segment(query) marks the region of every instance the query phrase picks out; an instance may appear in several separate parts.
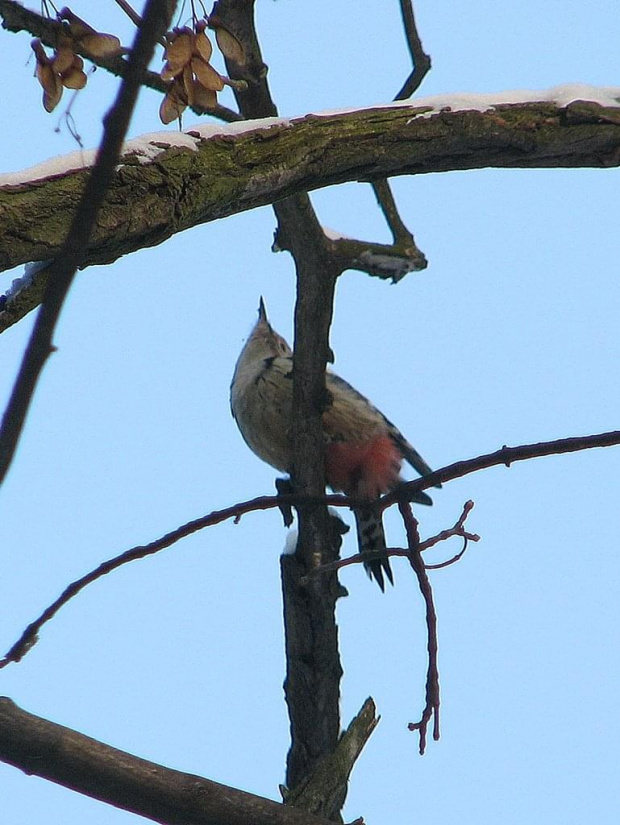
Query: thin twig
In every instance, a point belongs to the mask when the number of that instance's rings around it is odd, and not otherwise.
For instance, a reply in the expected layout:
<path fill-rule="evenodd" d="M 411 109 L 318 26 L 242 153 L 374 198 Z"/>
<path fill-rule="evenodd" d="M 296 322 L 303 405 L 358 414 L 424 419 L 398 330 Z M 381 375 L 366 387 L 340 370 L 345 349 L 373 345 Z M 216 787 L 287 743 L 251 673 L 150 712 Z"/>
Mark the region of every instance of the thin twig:
<path fill-rule="evenodd" d="M 422 553 L 439 543 L 454 537 L 462 537 L 465 541 L 465 546 L 459 553 L 448 560 L 437 564 L 424 564 L 427 570 L 446 567 L 458 561 L 463 555 L 469 541 L 478 542 L 481 536 L 464 531 L 464 524 L 474 505 L 473 501 L 467 501 L 459 518 L 453 527 L 444 530 L 432 537 L 419 544 L 415 552 Z M 364 552 L 355 555 L 313 568 L 305 578 L 323 573 L 333 572 L 354 564 L 367 563 L 375 554 Z M 403 557 L 408 558 L 412 555 L 410 549 L 396 548 L 384 548 L 375 555 L 382 557 Z"/>
<path fill-rule="evenodd" d="M 41 613 L 39 617 L 29 624 L 20 637 L 0 662 L 0 669 L 12 662 L 18 662 L 35 644 L 41 628 L 72 598 L 87 586 L 109 573 L 130 562 L 147 557 L 167 548 L 181 539 L 209 526 L 217 524 L 232 518 L 238 520 L 242 515 L 251 511 L 274 508 L 282 504 L 279 496 L 266 496 L 257 498 L 214 512 L 185 524 L 148 544 L 134 547 L 113 558 L 106 560 L 95 569 L 68 585 L 60 596 Z M 296 500 L 301 497 L 288 497 Z"/>
<path fill-rule="evenodd" d="M 514 447 L 505 446 L 495 452 L 482 455 L 475 458 L 454 463 L 446 466 L 420 479 L 403 484 L 394 491 L 383 497 L 379 506 L 383 509 L 398 501 L 412 500 L 412 496 L 421 491 L 484 469 L 499 465 L 509 466 L 515 462 L 540 457 L 605 447 L 620 445 L 620 429 L 586 436 L 572 437 Z"/>
<path fill-rule="evenodd" d="M 437 661 L 438 652 L 437 629 L 437 619 L 434 605 L 432 589 L 419 548 L 420 544 L 417 520 L 413 516 L 410 504 L 402 502 L 398 506 L 404 521 L 410 553 L 409 560 L 418 580 L 419 587 L 425 603 L 426 613 L 428 662 L 426 685 L 426 701 L 420 720 L 415 723 L 409 723 L 408 730 L 419 732 L 419 751 L 422 756 L 426 748 L 427 730 L 430 719 L 434 716 L 433 737 L 436 742 L 440 737 L 439 713 L 440 703 L 440 696 L 439 675 Z"/>
<path fill-rule="evenodd" d="M 126 0 L 115 0 L 116 4 L 122 9 L 136 27 L 140 26 L 142 21 L 141 17 Z"/>
<path fill-rule="evenodd" d="M 415 261 L 414 271 L 419 271 L 427 267 L 427 260 L 423 252 L 417 247 L 413 235 L 404 224 L 400 216 L 387 179 L 383 178 L 372 182 L 372 186 L 378 202 L 392 233 L 395 246 L 400 246 L 408 252 L 408 257 Z M 405 83 L 394 99 L 401 100 L 408 98 L 418 89 L 431 67 L 431 59 L 423 50 L 420 36 L 418 32 L 411 0 L 400 0 L 401 12 L 407 43 L 412 61 L 412 70 Z"/>
<path fill-rule="evenodd" d="M 146 9 L 143 24 L 137 33 L 134 45 L 129 56 L 127 71 L 113 107 L 104 119 L 104 135 L 95 164 L 89 177 L 66 239 L 58 256 L 52 265 L 48 285 L 0 428 L 0 485 L 4 479 L 12 461 L 39 376 L 47 359 L 54 350 L 52 338 L 64 301 L 88 244 L 99 212 L 115 170 L 142 81 L 142 76 L 153 54 L 157 39 L 166 29 L 170 19 L 165 10 L 175 4 L 166 0 L 150 0 Z"/>
<path fill-rule="evenodd" d="M 411 0 L 400 0 L 401 11 L 407 42 L 413 65 L 412 71 L 405 83 L 394 99 L 402 100 L 411 96 L 419 87 L 431 67 L 431 58 L 424 51 L 417 28 L 415 17 Z"/>

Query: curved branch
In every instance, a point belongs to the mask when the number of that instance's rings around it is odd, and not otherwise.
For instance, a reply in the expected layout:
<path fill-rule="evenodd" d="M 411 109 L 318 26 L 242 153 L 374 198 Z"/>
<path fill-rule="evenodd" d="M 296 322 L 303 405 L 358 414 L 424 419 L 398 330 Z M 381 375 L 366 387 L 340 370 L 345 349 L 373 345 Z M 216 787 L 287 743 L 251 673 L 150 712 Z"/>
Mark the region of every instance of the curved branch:
<path fill-rule="evenodd" d="M 504 447 L 498 451 L 448 465 L 420 479 L 406 483 L 382 498 L 382 509 L 400 501 L 412 500 L 416 493 L 438 485 L 493 466 L 503 465 L 509 468 L 513 462 L 527 460 L 539 457 L 561 454 L 589 449 L 620 445 L 620 429 L 587 436 L 572 437 L 514 447 Z"/>
<path fill-rule="evenodd" d="M 425 53 L 417 27 L 413 7 L 411 0 L 400 0 L 401 11 L 407 42 L 413 65 L 413 69 L 396 97 L 397 100 L 408 98 L 417 91 L 431 67 L 431 57 Z"/>
<path fill-rule="evenodd" d="M 19 639 L 0 662 L 0 668 L 20 660 L 36 642 L 41 627 L 55 615 L 61 607 L 89 584 L 127 563 L 155 554 L 197 531 L 232 518 L 238 522 L 243 515 L 250 512 L 311 503 L 353 508 L 363 503 L 342 495 L 311 497 L 295 495 L 258 497 L 211 513 L 188 523 L 146 545 L 135 547 L 101 564 L 97 568 L 69 585 L 61 595 L 34 621 L 27 627 Z M 383 509 L 398 501 L 408 501 L 419 491 L 489 467 L 501 464 L 508 466 L 514 461 L 599 447 L 620 445 L 620 430 L 589 436 L 563 439 L 501 450 L 472 459 L 455 463 L 442 468 L 431 475 L 402 485 L 396 491 L 383 497 L 381 505 Z M 421 548 L 426 549 L 428 545 L 424 543 Z M 467 506 L 465 516 L 471 508 Z"/>
<path fill-rule="evenodd" d="M 420 591 L 424 600 L 426 613 L 428 663 L 426 685 L 426 701 L 420 720 L 415 723 L 409 723 L 408 730 L 419 732 L 419 752 L 423 756 L 426 746 L 427 728 L 432 717 L 434 719 L 433 730 L 433 738 L 436 742 L 440 737 L 439 709 L 440 705 L 440 693 L 438 663 L 437 619 L 432 588 L 420 550 L 420 544 L 417 520 L 413 516 L 410 504 L 402 502 L 398 505 L 406 528 L 408 548 L 410 552 L 409 560 L 418 580 Z"/>

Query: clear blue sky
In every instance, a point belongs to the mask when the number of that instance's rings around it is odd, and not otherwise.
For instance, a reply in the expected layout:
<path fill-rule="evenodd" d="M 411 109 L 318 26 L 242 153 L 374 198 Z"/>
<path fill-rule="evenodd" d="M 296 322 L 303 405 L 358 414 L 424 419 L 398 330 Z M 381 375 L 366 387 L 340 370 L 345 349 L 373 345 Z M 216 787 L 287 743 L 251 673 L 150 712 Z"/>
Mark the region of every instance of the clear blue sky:
<path fill-rule="evenodd" d="M 339 609 L 343 664 L 343 723 L 372 695 L 383 718 L 354 772 L 346 816 L 381 822 L 537 825 L 619 821 L 618 498 L 619 449 L 543 459 L 480 473 L 447 485 L 420 515 L 425 536 L 454 523 L 466 498 L 476 500 L 469 527 L 483 536 L 458 566 L 432 574 L 439 619 L 443 737 L 421 759 L 406 723 L 419 717 L 424 697 L 425 647 L 422 604 L 405 562 L 395 564 L 397 586 L 382 596 L 357 567 L 341 576 L 350 593 Z M 273 490 L 273 471 L 248 452 L 229 414 L 228 391 L 232 369 L 263 294 L 275 326 L 290 338 L 295 283 L 290 257 L 269 252 L 275 218 L 266 208 L 189 231 L 160 246 L 81 273 L 64 310 L 56 338 L 58 349 L 45 370 L 13 468 L 0 497 L 0 649 L 2 653 L 65 585 L 109 557 L 212 510 Z M 354 272 L 340 280 L 332 338 L 337 370 L 384 409 L 434 467 L 510 445 L 618 428 L 619 390 L 618 170 L 484 171 L 398 179 L 394 185 L 403 215 L 430 260 L 429 268 L 394 287 Z M 30 711 L 157 762 L 276 798 L 288 745 L 278 558 L 286 534 L 276 513 L 262 513 L 213 528 L 97 582 L 61 611 L 23 662 L 0 672 L 0 692 Z M 434 67 L 420 93 L 545 88 L 566 82 L 618 85 L 618 2 L 479 3 L 416 3 L 420 29 Z M 259 29 L 273 92 L 283 115 L 386 102 L 410 71 L 396 3 L 259 1 Z M 3 122 L 0 138 L 1 171 L 17 170 L 76 148 L 66 129 L 53 133 L 59 117 L 42 112 L 27 37 L 2 32 Z M 138 823 L 137 818 L 0 764 L 0 806 L 10 825 Z M 345 234 L 387 242 L 389 238 L 368 186 L 352 184 L 313 195 L 322 223 Z M 86 147 L 95 146 L 116 83 L 99 70 L 72 110 Z M 0 337 L 0 398 L 8 393 L 33 321 L 31 317 Z M 105 30 L 129 31 L 114 3 L 75 2 L 74 11 Z M 130 133 L 159 130 L 157 94 L 144 92 Z M 393 544 L 402 538 L 398 520 L 387 521 Z M 17 272 L 1 276 L 6 287 Z"/>

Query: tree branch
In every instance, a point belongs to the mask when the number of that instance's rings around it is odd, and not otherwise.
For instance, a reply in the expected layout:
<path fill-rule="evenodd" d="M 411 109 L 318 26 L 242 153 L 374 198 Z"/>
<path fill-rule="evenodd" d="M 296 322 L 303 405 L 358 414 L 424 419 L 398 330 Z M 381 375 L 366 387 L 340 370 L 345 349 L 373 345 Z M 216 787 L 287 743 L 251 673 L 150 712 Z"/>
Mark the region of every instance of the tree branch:
<path fill-rule="evenodd" d="M 410 271 L 418 271 L 427 267 L 427 258 L 417 246 L 413 237 L 401 219 L 387 179 L 383 178 L 372 183 L 373 190 L 393 234 L 393 245 L 395 253 L 402 252 L 404 260 L 410 262 L 411 266 L 398 271 L 393 278 L 394 283 Z M 400 0 L 401 12 L 406 38 L 412 61 L 413 68 L 407 80 L 394 100 L 402 100 L 411 96 L 419 87 L 431 67 L 431 59 L 423 50 L 421 39 L 418 32 L 411 0 Z M 368 274 L 377 274 L 372 271 Z"/>
<path fill-rule="evenodd" d="M 345 732 L 341 736 L 333 752 L 320 761 L 306 779 L 299 785 L 291 790 L 281 787 L 281 791 L 286 804 L 332 819 L 343 806 L 349 778 L 354 765 L 379 721 L 373 699 L 368 698 Z"/>
<path fill-rule="evenodd" d="M 413 65 L 412 71 L 395 99 L 400 100 L 408 98 L 414 94 L 420 86 L 431 67 L 431 58 L 424 51 L 418 31 L 411 0 L 400 0 L 401 11 L 407 42 Z"/>
<path fill-rule="evenodd" d="M 0 662 L 0 668 L 20 660 L 36 642 L 39 631 L 66 603 L 89 584 L 127 563 L 155 554 L 197 531 L 232 518 L 238 521 L 244 514 L 255 511 L 307 504 L 328 504 L 332 506 L 354 508 L 362 503 L 342 495 L 317 496 L 285 495 L 258 497 L 221 510 L 217 510 L 203 517 L 193 520 L 149 544 L 133 548 L 101 564 L 97 568 L 69 585 L 61 595 L 33 622 L 27 627 L 18 640 Z M 444 483 L 482 469 L 502 464 L 508 466 L 515 461 L 593 448 L 620 445 L 620 431 L 612 431 L 595 435 L 563 439 L 511 448 L 504 447 L 499 451 L 449 465 L 424 478 L 403 484 L 395 491 L 383 497 L 380 504 L 383 509 L 397 502 L 407 501 L 420 490 L 430 488 L 440 481 Z M 430 538 L 420 546 L 426 550 L 436 540 Z M 338 567 L 352 562 L 347 559 L 337 563 Z M 303 592 L 303 575 L 299 571 L 300 584 Z M 469 540 L 475 540 L 474 535 L 468 535 Z M 465 517 L 471 508 L 466 506 Z M 394 555 L 401 555 L 401 551 L 395 551 Z"/>
<path fill-rule="evenodd" d="M 565 106 L 547 102 L 492 105 L 489 97 L 481 96 L 479 105 L 488 107 L 487 111 L 434 111 L 437 100 L 321 116 L 310 115 L 278 124 L 256 122 L 245 132 L 232 131 L 230 126 L 204 126 L 189 132 L 195 139 L 170 136 L 170 147 L 162 146 L 161 132 L 153 140 L 161 150 L 155 159 L 125 157 L 117 170 L 91 240 L 84 252 L 81 266 L 108 263 L 129 252 L 157 244 L 190 227 L 276 201 L 300 192 L 353 180 L 368 180 L 389 176 L 486 167 L 503 168 L 616 167 L 620 165 L 620 108 L 576 101 Z M 53 257 L 75 211 L 86 175 L 76 159 L 72 170 L 30 184 L 8 185 L 15 177 L 0 179 L 0 271 L 21 263 Z M 0 329 L 12 324 L 36 303 L 36 299 L 13 313 L 10 302 L 0 314 Z"/>
<path fill-rule="evenodd" d="M 428 661 L 426 685 L 426 702 L 420 721 L 415 723 L 409 723 L 408 728 L 413 731 L 419 731 L 419 751 L 422 756 L 425 752 L 428 723 L 434 716 L 433 737 L 436 742 L 440 737 L 439 713 L 440 701 L 440 694 L 438 664 L 437 660 L 438 654 L 437 621 L 432 589 L 421 553 L 419 549 L 420 544 L 417 521 L 413 515 L 410 504 L 402 502 L 398 505 L 406 528 L 408 548 L 410 552 L 409 560 L 418 580 L 419 588 L 424 600 L 426 612 Z"/>
<path fill-rule="evenodd" d="M 340 536 L 324 505 L 309 504 L 307 500 L 298 507 L 299 536 L 295 553 L 281 560 L 287 671 L 285 682 L 285 694 L 291 725 L 291 745 L 287 758 L 286 782 L 290 788 L 299 785 L 319 761 L 335 751 L 340 731 L 339 699 L 341 670 L 335 609 L 337 599 L 344 593 L 335 573 L 302 587 L 300 581 L 310 568 L 338 556 Z M 291 432 L 292 448 L 292 481 L 295 491 L 306 496 L 319 496 L 325 490 L 323 453 L 322 414 L 325 402 L 325 368 L 329 352 L 328 341 L 336 279 L 341 270 L 337 258 L 333 255 L 306 192 L 295 189 L 273 205 L 279 223 L 274 247 L 289 250 L 295 262 L 297 279 Z M 243 67 L 227 58 L 226 65 L 230 78 L 246 80 L 247 89 L 234 92 L 241 112 L 247 118 L 266 117 L 278 114 L 269 89 L 254 20 L 254 0 L 218 0 L 212 12 L 243 44 L 246 59 Z M 324 802 L 332 818 L 337 819 L 346 795 L 346 783 L 340 795 Z"/>
<path fill-rule="evenodd" d="M 620 430 L 585 436 L 572 437 L 514 447 L 505 447 L 494 452 L 451 464 L 420 479 L 406 483 L 382 498 L 382 507 L 385 508 L 398 501 L 410 500 L 418 492 L 481 470 L 500 465 L 508 467 L 515 462 L 540 457 L 578 451 L 595 448 L 615 446 L 620 444 Z"/>
<path fill-rule="evenodd" d="M 170 769 L 111 747 L 70 729 L 25 712 L 6 697 L 0 697 L 0 759 L 32 775 L 38 776 L 117 807 L 166 825 L 296 825 L 328 825 L 326 820 L 300 810 L 193 775 Z"/>
<path fill-rule="evenodd" d="M 141 84 L 141 75 L 151 59 L 156 41 L 168 28 L 176 3 L 169 0 L 149 0 L 145 9 L 143 25 L 138 31 L 129 59 L 127 74 L 121 85 L 114 105 L 104 120 L 104 135 L 92 172 L 88 177 L 77 211 L 73 214 L 68 234 L 62 234 L 63 241 L 57 257 L 49 269 L 49 278 L 42 305 L 22 361 L 21 367 L 3 418 L 0 430 L 0 485 L 4 479 L 11 463 L 39 376 L 47 359 L 53 351 L 52 337 L 65 299 L 92 235 L 102 203 L 113 177 Z"/>

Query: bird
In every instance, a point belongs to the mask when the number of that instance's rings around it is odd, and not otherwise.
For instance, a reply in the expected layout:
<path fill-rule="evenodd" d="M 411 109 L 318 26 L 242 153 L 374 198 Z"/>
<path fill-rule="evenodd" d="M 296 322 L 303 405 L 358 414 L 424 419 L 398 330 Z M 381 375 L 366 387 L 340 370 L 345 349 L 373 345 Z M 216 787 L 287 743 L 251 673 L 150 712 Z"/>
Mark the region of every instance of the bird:
<path fill-rule="evenodd" d="M 422 476 L 432 473 L 431 468 L 395 425 L 363 395 L 328 368 L 326 374 L 327 403 L 322 414 L 322 424 L 325 443 L 325 465 L 326 483 L 332 490 L 360 500 L 367 500 L 369 505 L 354 508 L 360 553 L 374 556 L 363 563 L 369 576 L 385 591 L 385 578 L 393 585 L 393 575 L 388 557 L 380 555 L 386 544 L 381 517 L 370 504 L 381 495 L 392 490 L 402 482 L 400 470 L 404 459 Z M 291 424 L 293 391 L 292 384 L 293 353 L 286 340 L 273 329 L 269 322 L 264 302 L 261 296 L 258 312 L 258 319 L 238 358 L 232 379 L 230 398 L 232 414 L 245 442 L 258 457 L 279 471 L 290 474 L 292 470 Z M 420 491 L 414 499 L 417 503 L 432 505 L 431 497 Z"/>

